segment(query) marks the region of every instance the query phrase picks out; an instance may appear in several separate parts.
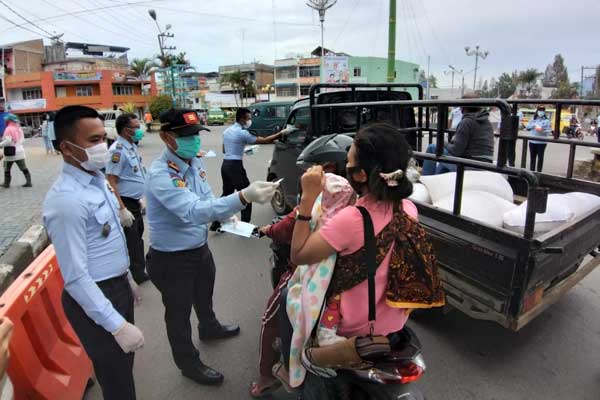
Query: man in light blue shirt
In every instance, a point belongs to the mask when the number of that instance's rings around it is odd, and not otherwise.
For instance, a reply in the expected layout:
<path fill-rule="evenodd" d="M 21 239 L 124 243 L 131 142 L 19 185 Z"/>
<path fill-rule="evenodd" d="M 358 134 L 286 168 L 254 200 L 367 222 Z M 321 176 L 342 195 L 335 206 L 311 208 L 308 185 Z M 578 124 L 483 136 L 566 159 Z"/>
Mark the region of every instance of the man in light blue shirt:
<path fill-rule="evenodd" d="M 223 136 L 223 146 L 224 158 L 221 169 L 221 173 L 223 184 L 222 196 L 227 196 L 248 186 L 249 182 L 246 171 L 243 165 L 244 147 L 249 144 L 269 144 L 282 137 L 285 131 L 279 132 L 267 137 L 259 137 L 254 135 L 249 132 L 252 122 L 252 114 L 250 110 L 246 108 L 239 108 L 236 113 L 236 123 L 224 131 Z M 252 207 L 250 203 L 241 213 L 241 220 L 249 223 L 251 219 Z M 218 229 L 218 222 L 211 226 L 212 231 Z"/>
<path fill-rule="evenodd" d="M 200 340 L 231 337 L 238 335 L 240 330 L 238 326 L 221 324 L 216 318 L 212 304 L 215 276 L 215 264 L 207 243 L 208 223 L 217 220 L 226 220 L 252 202 L 267 203 L 277 189 L 277 184 L 266 182 L 255 182 L 239 192 L 216 199 L 207 180 L 205 167 L 197 155 L 201 147 L 199 132 L 203 128 L 199 123 L 198 116 L 193 110 L 171 109 L 160 115 L 161 129 L 160 136 L 166 147 L 162 155 L 151 164 L 148 172 L 145 192 L 150 239 L 150 249 L 147 256 L 147 269 L 151 280 L 161 293 L 164 306 L 167 333 L 175 363 L 185 376 L 201 384 L 215 385 L 222 383 L 224 375 L 202 363 L 191 337 L 190 313 L 193 306 L 199 321 Z"/>
<path fill-rule="evenodd" d="M 133 278 L 138 285 L 149 279 L 145 271 L 145 258 L 143 237 L 144 229 L 141 200 L 144 192 L 146 171 L 135 143 L 142 140 L 144 133 L 136 114 L 124 113 L 116 119 L 115 127 L 119 136 L 109 149 L 110 159 L 106 168 L 107 179 L 114 189 L 120 208 L 119 212 L 121 223 L 124 229 L 130 261 L 130 268 Z"/>
<path fill-rule="evenodd" d="M 129 262 L 124 234 L 120 223 L 117 199 L 101 171 L 108 159 L 105 130 L 99 114 L 93 109 L 81 106 L 68 106 L 59 111 L 55 119 L 55 129 L 58 145 L 64 160 L 62 172 L 47 194 L 43 208 L 43 221 L 54 246 L 65 284 L 62 301 L 65 313 L 91 359 L 105 399 L 136 399 L 132 369 L 135 351 L 144 345 L 144 339 L 141 331 L 134 324 L 133 297 L 127 276 Z"/>

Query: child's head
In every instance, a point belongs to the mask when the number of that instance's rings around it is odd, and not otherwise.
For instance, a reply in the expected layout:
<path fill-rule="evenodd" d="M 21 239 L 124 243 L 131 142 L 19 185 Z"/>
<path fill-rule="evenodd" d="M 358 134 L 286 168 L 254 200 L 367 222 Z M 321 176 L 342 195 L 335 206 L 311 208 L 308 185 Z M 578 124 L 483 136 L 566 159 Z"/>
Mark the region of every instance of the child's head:
<path fill-rule="evenodd" d="M 355 193 L 348 181 L 343 177 L 328 172 L 325 176 L 325 183 L 322 194 L 321 202 L 322 214 L 321 219 L 326 219 L 330 218 L 347 206 L 354 203 L 355 199 Z"/>

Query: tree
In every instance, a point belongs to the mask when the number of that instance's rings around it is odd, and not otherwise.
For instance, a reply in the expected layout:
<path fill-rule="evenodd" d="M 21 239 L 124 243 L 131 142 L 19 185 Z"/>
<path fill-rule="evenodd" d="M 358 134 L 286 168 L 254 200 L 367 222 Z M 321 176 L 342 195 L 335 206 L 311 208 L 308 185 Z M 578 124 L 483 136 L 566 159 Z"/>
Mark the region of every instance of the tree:
<path fill-rule="evenodd" d="M 553 63 L 548 65 L 544 74 L 543 85 L 547 87 L 553 87 L 558 88 L 559 85 L 564 82 L 569 82 L 568 72 L 565 66 L 564 59 L 561 54 L 557 54 L 554 59 Z"/>
<path fill-rule="evenodd" d="M 531 68 L 526 70 L 519 73 L 517 77 L 517 81 L 520 86 L 519 95 L 520 98 L 540 98 L 540 88 L 537 82 L 539 77 L 544 75 L 534 68 Z"/>
<path fill-rule="evenodd" d="M 156 58 L 158 62 L 157 65 L 161 68 L 169 68 L 173 63 L 173 58 L 174 57 L 169 54 L 166 54 L 162 55 L 157 55 Z"/>
<path fill-rule="evenodd" d="M 161 113 L 171 108 L 173 103 L 171 95 L 163 95 L 154 96 L 150 104 L 150 111 L 154 119 L 158 119 Z"/>
<path fill-rule="evenodd" d="M 513 95 L 516 89 L 517 85 L 516 81 L 508 73 L 504 73 L 499 77 L 497 85 L 500 98 L 508 98 Z"/>
<path fill-rule="evenodd" d="M 140 79 L 141 83 L 141 89 L 143 94 L 144 80 L 147 79 L 151 72 L 152 68 L 156 67 L 156 64 L 152 60 L 148 58 L 143 58 L 139 59 L 135 57 L 131 62 L 129 66 L 130 70 L 129 75 Z"/>
<path fill-rule="evenodd" d="M 577 83 L 571 84 L 567 81 L 563 81 L 558 84 L 557 88 L 553 90 L 550 97 L 554 99 L 572 99 L 578 97 L 578 91 L 579 86 Z"/>

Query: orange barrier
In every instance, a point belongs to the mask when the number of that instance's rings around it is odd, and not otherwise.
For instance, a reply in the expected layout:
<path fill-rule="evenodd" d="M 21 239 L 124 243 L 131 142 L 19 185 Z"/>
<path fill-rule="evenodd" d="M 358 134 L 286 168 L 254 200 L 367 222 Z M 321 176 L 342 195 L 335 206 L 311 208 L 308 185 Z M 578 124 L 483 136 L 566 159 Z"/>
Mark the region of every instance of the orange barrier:
<path fill-rule="evenodd" d="M 92 364 L 66 317 L 61 302 L 61 295 L 64 283 L 59 268 L 53 246 L 49 246 L 33 261 L 0 298 L 0 315 L 10 318 L 14 324 L 14 332 L 10 345 L 10 358 L 8 372 L 14 387 L 15 400 L 36 399 L 60 400 L 82 399 L 87 384 L 93 373 Z"/>

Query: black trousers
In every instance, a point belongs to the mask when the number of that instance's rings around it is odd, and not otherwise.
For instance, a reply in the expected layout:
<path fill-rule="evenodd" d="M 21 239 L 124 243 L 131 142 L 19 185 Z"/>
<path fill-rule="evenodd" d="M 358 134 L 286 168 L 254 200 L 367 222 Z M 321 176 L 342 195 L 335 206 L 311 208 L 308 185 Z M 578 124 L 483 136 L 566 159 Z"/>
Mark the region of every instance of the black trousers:
<path fill-rule="evenodd" d="M 122 196 L 121 198 L 125 206 L 134 216 L 135 220 L 132 226 L 124 229 L 130 262 L 130 268 L 133 278 L 137 281 L 145 272 L 145 264 L 144 243 L 143 239 L 144 227 L 143 217 L 141 211 L 139 200 Z"/>
<path fill-rule="evenodd" d="M 215 266 L 212 254 L 209 247 L 205 245 L 199 248 L 190 250 L 173 252 L 162 252 L 150 248 L 146 262 L 149 276 L 151 280 L 161 293 L 165 311 L 164 317 L 168 337 L 175 363 L 179 369 L 191 369 L 200 364 L 199 352 L 192 342 L 190 318 L 192 306 L 199 321 L 199 329 L 207 329 L 218 324 L 213 308 L 213 296 L 215 277 Z"/>
<path fill-rule="evenodd" d="M 223 184 L 223 191 L 222 196 L 228 196 L 236 191 L 240 191 L 245 188 L 250 184 L 245 168 L 244 168 L 242 160 L 224 160 L 221 169 L 221 173 Z M 241 213 L 241 220 L 244 222 L 251 222 L 252 205 L 250 202 Z"/>
<path fill-rule="evenodd" d="M 112 333 L 107 331 L 88 317 L 80 306 L 67 292 L 63 291 L 62 302 L 65 313 L 67 317 L 93 364 L 95 373 L 102 390 L 104 399 L 130 400 L 136 398 L 135 386 L 133 375 L 134 353 L 124 353 L 113 337 Z M 134 324 L 134 300 L 127 277 L 123 276 L 96 283 L 116 310 L 130 323 Z"/>
<path fill-rule="evenodd" d="M 530 170 L 540 172 L 542 172 L 544 157 L 545 150 L 547 145 L 544 143 L 529 143 L 530 157 Z M 537 161 L 537 169 L 536 166 L 536 159 Z"/>

